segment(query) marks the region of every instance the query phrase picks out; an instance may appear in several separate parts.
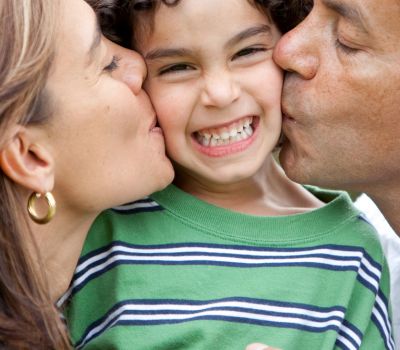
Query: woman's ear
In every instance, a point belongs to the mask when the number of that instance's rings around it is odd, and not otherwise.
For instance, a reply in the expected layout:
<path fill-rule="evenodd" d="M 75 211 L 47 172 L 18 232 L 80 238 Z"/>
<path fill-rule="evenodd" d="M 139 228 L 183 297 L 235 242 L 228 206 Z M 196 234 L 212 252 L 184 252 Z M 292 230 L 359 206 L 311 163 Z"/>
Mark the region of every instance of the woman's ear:
<path fill-rule="evenodd" d="M 0 150 L 0 167 L 6 175 L 16 183 L 32 191 L 40 193 L 44 193 L 52 190 L 54 186 L 54 161 L 53 157 L 45 145 L 40 143 L 40 139 L 34 129 L 30 129 L 22 126 L 17 126 L 12 134 L 11 138 L 4 148 Z"/>

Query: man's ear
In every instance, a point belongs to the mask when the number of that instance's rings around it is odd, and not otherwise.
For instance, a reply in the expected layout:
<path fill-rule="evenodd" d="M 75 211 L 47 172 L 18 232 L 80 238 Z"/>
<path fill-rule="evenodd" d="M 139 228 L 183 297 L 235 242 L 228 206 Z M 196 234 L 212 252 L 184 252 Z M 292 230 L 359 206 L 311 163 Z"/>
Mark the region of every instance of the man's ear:
<path fill-rule="evenodd" d="M 0 152 L 0 167 L 6 175 L 16 183 L 32 191 L 40 193 L 44 193 L 52 190 L 54 186 L 54 161 L 53 157 L 45 145 L 38 142 L 37 131 L 21 126 L 17 126 L 9 142 Z"/>

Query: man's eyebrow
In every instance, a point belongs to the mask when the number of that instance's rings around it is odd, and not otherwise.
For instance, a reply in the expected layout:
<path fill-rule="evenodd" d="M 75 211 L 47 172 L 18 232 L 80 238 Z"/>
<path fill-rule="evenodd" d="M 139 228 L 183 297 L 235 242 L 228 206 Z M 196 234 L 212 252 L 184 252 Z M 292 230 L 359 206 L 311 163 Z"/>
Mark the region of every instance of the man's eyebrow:
<path fill-rule="evenodd" d="M 98 22 L 96 18 L 95 25 L 95 29 L 92 43 L 91 44 L 87 54 L 88 58 L 87 64 L 90 65 L 96 57 L 97 51 L 99 47 L 101 42 L 102 34 L 99 22 Z"/>
<path fill-rule="evenodd" d="M 271 27 L 268 25 L 262 24 L 264 25 L 260 25 L 252 27 L 251 27 L 240 32 L 233 37 L 227 42 L 225 46 L 228 47 L 233 46 L 241 41 L 252 37 L 261 34 L 270 34 L 271 32 Z"/>
<path fill-rule="evenodd" d="M 352 22 L 364 32 L 369 33 L 365 24 L 365 20 L 362 16 L 361 11 L 355 7 L 354 7 L 349 4 L 344 4 L 343 2 L 336 0 L 323 0 L 324 5 L 328 8 L 336 12 L 350 22 Z"/>

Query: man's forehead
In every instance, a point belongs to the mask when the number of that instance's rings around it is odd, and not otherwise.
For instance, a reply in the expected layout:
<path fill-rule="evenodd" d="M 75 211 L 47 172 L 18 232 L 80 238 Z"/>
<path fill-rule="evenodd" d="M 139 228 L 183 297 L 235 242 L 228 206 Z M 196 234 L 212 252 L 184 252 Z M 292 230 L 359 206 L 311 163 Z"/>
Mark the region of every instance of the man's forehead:
<path fill-rule="evenodd" d="M 363 11 L 363 7 L 358 5 L 357 1 L 339 0 L 321 0 L 324 6 L 334 11 L 341 16 L 361 29 L 363 32 L 368 33 L 368 29 L 367 16 Z"/>
<path fill-rule="evenodd" d="M 319 4 L 328 9 L 335 12 L 338 15 L 342 17 L 347 21 L 358 28 L 363 32 L 377 37 L 384 36 L 400 35 L 400 0 L 315 0 L 314 3 Z"/>
<path fill-rule="evenodd" d="M 326 7 L 346 16 L 349 16 L 356 19 L 361 16 L 370 16 L 379 15 L 382 13 L 389 13 L 394 12 L 400 15 L 400 0 L 314 0 L 314 3 L 320 2 Z"/>

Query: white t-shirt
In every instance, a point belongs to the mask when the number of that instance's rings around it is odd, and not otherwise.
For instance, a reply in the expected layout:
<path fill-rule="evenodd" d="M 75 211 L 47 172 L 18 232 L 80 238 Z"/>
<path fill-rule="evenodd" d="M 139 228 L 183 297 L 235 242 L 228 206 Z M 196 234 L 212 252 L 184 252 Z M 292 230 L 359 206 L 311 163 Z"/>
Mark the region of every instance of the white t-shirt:
<path fill-rule="evenodd" d="M 393 315 L 392 319 L 395 341 L 397 350 L 400 350 L 400 237 L 396 235 L 396 234 L 372 200 L 367 195 L 363 194 L 355 201 L 356 207 L 365 213 L 366 217 L 375 227 L 379 235 L 382 246 L 389 266 L 391 282 L 391 300 Z"/>

